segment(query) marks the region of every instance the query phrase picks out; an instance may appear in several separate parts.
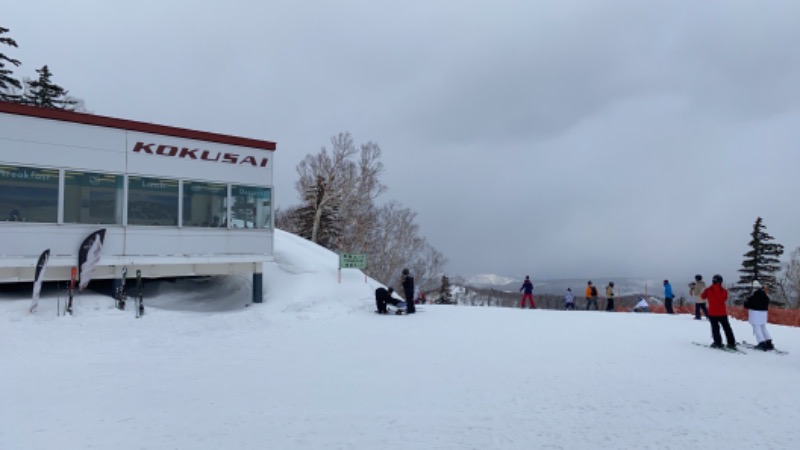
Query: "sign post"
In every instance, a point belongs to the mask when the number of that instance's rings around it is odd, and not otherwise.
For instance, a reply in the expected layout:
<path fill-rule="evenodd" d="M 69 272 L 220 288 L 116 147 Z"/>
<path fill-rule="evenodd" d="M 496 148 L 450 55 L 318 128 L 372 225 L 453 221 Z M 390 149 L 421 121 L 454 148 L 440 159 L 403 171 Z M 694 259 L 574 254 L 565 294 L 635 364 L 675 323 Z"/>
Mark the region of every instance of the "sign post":
<path fill-rule="evenodd" d="M 367 265 L 367 254 L 360 254 L 340 253 L 339 257 L 339 283 L 341 283 L 341 269 L 366 269 Z"/>

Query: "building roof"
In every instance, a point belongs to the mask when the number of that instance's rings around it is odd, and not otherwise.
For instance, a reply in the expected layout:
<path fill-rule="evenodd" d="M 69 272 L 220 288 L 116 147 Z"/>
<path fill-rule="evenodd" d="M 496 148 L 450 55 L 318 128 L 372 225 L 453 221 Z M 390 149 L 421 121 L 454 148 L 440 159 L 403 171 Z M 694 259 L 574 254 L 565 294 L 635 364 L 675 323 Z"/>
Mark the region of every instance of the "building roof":
<path fill-rule="evenodd" d="M 0 102 L 0 113 L 4 113 L 89 125 L 155 134 L 177 137 L 266 150 L 276 150 L 276 143 L 267 141 L 174 127 L 149 123 L 56 109 L 43 108 L 6 102 Z"/>

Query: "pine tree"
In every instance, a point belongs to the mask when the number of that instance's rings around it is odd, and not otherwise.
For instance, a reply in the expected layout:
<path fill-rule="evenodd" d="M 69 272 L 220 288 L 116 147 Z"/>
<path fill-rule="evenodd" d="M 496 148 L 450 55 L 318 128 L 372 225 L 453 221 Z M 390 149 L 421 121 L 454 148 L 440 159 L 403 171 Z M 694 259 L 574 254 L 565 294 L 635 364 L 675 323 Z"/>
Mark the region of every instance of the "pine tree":
<path fill-rule="evenodd" d="M 10 89 L 22 89 L 21 82 L 11 76 L 12 70 L 6 68 L 6 63 L 16 67 L 21 65 L 21 61 L 8 57 L 0 51 L 0 100 L 5 101 L 19 101 L 19 97 L 8 92 Z M 10 30 L 0 26 L 0 43 L 12 47 L 19 47 L 13 38 L 1 36 Z"/>
<path fill-rule="evenodd" d="M 318 176 L 315 183 L 307 188 L 303 194 L 303 205 L 296 210 L 296 216 L 299 235 L 329 249 L 336 251 L 340 239 L 338 199 L 328 195 L 329 186 L 325 178 Z"/>
<path fill-rule="evenodd" d="M 441 281 L 441 285 L 439 291 L 439 298 L 435 303 L 442 304 L 452 304 L 453 302 L 452 295 L 450 287 L 450 282 L 449 277 L 443 275 Z"/>
<path fill-rule="evenodd" d="M 737 286 L 732 287 L 730 291 L 737 294 L 735 303 L 740 304 L 750 295 L 752 281 L 757 280 L 770 292 L 777 292 L 778 282 L 775 274 L 782 270 L 779 258 L 784 253 L 784 247 L 780 244 L 770 243 L 774 238 L 765 231 L 766 227 L 763 223 L 762 218 L 758 217 L 754 224 L 749 245 L 751 250 L 744 254 L 745 259 L 742 263 L 742 267 L 739 271 L 741 275 Z"/>
<path fill-rule="evenodd" d="M 23 98 L 24 103 L 34 106 L 55 109 L 74 110 L 78 102 L 68 96 L 68 91 L 51 81 L 52 75 L 47 65 L 35 71 L 40 75 L 38 79 L 34 81 L 27 81 L 28 92 L 26 92 Z"/>

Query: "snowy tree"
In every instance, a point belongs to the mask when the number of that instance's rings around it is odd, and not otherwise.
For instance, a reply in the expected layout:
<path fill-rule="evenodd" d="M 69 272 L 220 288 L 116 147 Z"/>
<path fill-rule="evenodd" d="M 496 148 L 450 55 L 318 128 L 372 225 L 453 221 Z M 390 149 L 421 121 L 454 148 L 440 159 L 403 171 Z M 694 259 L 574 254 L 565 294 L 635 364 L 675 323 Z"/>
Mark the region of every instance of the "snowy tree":
<path fill-rule="evenodd" d="M 781 293 L 788 305 L 796 307 L 800 307 L 800 246 L 791 252 L 790 258 L 785 267 L 780 280 Z"/>
<path fill-rule="evenodd" d="M 740 304 L 751 294 L 751 285 L 754 280 L 758 280 L 763 285 L 767 287 L 768 292 L 777 292 L 778 284 L 775 274 L 780 271 L 781 267 L 779 258 L 784 252 L 783 245 L 771 243 L 774 238 L 765 231 L 766 228 L 761 217 L 758 217 L 754 223 L 749 244 L 750 250 L 744 254 L 745 259 L 742 263 L 742 267 L 739 271 L 740 277 L 738 284 L 729 290 L 737 294 L 735 304 Z"/>
<path fill-rule="evenodd" d="M 55 109 L 74 110 L 79 101 L 68 96 L 68 91 L 51 81 L 52 73 L 46 64 L 40 69 L 35 70 L 39 75 L 38 79 L 34 80 L 26 80 L 26 91 L 23 97 L 23 102 L 30 105 L 39 107 Z"/>
<path fill-rule="evenodd" d="M 304 204 L 295 211 L 299 235 L 330 249 L 336 249 L 341 239 L 341 235 L 339 215 L 339 209 L 340 197 L 329 193 L 332 184 L 321 176 L 317 176 L 316 183 L 307 187 L 303 195 Z"/>
<path fill-rule="evenodd" d="M 435 285 L 437 279 L 440 275 L 446 262 L 446 258 L 427 243 L 426 239 L 419 234 L 419 226 L 415 221 L 417 214 L 395 201 L 391 201 L 377 209 L 378 220 L 373 231 L 374 243 L 370 245 L 368 253 L 369 259 L 370 273 L 373 277 L 399 289 L 400 285 L 400 273 L 403 268 L 409 268 L 415 279 L 415 285 L 421 289 L 426 290 Z"/>
<path fill-rule="evenodd" d="M 331 138 L 331 150 L 323 147 L 317 155 L 307 155 L 297 167 L 299 178 L 295 186 L 302 199 L 302 204 L 283 211 L 276 211 L 276 226 L 306 238 L 334 251 L 368 254 L 368 275 L 388 285 L 395 285 L 402 268 L 409 268 L 415 276 L 415 284 L 422 290 L 434 285 L 446 262 L 444 256 L 419 236 L 419 226 L 414 222 L 417 215 L 394 200 L 378 207 L 376 200 L 388 189 L 379 181 L 384 165 L 380 162 L 381 148 L 375 143 L 369 142 L 357 148 L 350 134 L 345 132 Z"/>
<path fill-rule="evenodd" d="M 20 81 L 12 77 L 13 71 L 6 65 L 17 67 L 22 64 L 19 60 L 11 58 L 0 52 L 0 100 L 5 101 L 19 101 L 19 97 L 15 95 L 13 89 L 22 89 Z M 0 43 L 7 46 L 17 48 L 17 44 L 14 39 L 3 35 L 7 33 L 9 29 L 0 26 Z"/>
<path fill-rule="evenodd" d="M 303 200 L 301 219 L 303 223 L 302 228 L 307 231 L 301 235 L 314 242 L 324 245 L 320 240 L 321 236 L 330 236 L 334 232 L 330 230 L 322 230 L 324 226 L 335 222 L 331 216 L 334 210 L 338 210 L 338 206 L 352 191 L 356 175 L 356 164 L 350 159 L 357 153 L 350 133 L 342 133 L 331 139 L 332 147 L 330 153 L 324 146 L 317 155 L 308 155 L 297 165 L 297 171 L 300 176 L 296 183 L 296 187 Z"/>

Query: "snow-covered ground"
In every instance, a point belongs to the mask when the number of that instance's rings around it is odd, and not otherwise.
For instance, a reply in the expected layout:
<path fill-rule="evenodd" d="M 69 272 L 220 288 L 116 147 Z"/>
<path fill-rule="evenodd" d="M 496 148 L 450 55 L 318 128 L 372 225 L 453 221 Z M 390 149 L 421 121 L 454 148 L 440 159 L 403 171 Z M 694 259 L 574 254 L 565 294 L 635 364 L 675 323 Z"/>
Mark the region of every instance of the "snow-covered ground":
<path fill-rule="evenodd" d="M 248 306 L 251 293 L 247 276 L 149 285 L 146 292 L 147 316 L 135 320 L 133 311 L 114 310 L 111 299 L 93 293 L 77 297 L 74 316 L 56 317 L 57 290 L 47 287 L 36 314 L 29 314 L 30 299 L 21 293 L 0 293 L 0 449 L 536 449 L 703 449 L 800 448 L 796 425 L 800 422 L 800 329 L 770 326 L 777 347 L 790 351 L 788 356 L 755 352 L 739 355 L 692 345 L 691 341 L 710 342 L 709 325 L 684 316 L 425 305 L 413 316 L 379 316 L 374 313 L 373 291 L 377 283 L 355 270 L 344 270 L 338 284 L 336 255 L 289 234 L 276 233 L 276 263 L 265 270 L 265 303 Z M 748 324 L 733 321 L 737 339 L 753 340 Z"/>

